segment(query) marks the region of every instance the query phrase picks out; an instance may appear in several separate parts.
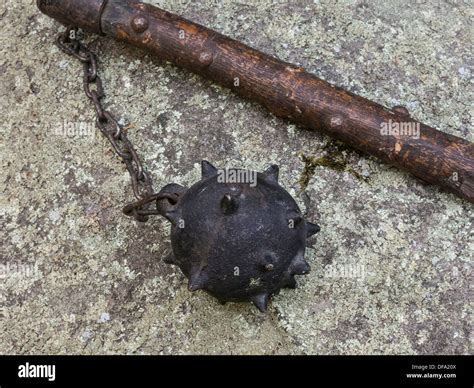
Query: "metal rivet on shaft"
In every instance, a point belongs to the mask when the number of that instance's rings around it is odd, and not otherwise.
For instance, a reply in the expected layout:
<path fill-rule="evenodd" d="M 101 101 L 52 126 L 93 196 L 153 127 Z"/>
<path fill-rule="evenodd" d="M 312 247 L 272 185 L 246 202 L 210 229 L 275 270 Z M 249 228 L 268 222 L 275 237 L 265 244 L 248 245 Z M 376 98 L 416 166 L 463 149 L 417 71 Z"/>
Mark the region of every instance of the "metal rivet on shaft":
<path fill-rule="evenodd" d="M 148 29 L 149 23 L 147 18 L 143 16 L 139 15 L 141 16 L 137 16 L 132 19 L 131 25 L 134 31 L 138 33 L 142 33 Z"/>
<path fill-rule="evenodd" d="M 407 115 L 408 117 L 409 113 L 409 112 L 407 108 L 403 106 L 399 105 L 392 107 L 392 111 L 393 111 L 400 114 Z"/>
<path fill-rule="evenodd" d="M 211 52 L 207 51 L 204 51 L 200 53 L 199 57 L 199 61 L 202 65 L 209 66 L 213 61 L 213 56 Z"/>
<path fill-rule="evenodd" d="M 343 123 L 343 118 L 337 115 L 333 115 L 330 120 L 330 124 L 331 128 L 335 128 L 340 127 Z"/>

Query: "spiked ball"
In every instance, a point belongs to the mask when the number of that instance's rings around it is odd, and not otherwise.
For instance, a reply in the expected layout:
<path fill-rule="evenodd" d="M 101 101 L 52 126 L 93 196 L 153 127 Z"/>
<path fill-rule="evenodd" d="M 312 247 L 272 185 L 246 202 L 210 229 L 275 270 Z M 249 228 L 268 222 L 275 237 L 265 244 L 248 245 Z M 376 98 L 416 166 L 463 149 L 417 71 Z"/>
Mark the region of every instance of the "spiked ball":
<path fill-rule="evenodd" d="M 202 161 L 202 179 L 188 189 L 175 184 L 164 187 L 160 193 L 176 194 L 177 200 L 173 203 L 158 203 L 158 207 L 172 224 L 171 237 L 173 254 L 164 261 L 178 266 L 189 280 L 188 287 L 190 291 L 205 290 L 223 303 L 230 301 L 251 301 L 262 311 L 266 311 L 269 297 L 284 287 L 296 288 L 295 275 L 305 275 L 311 270 L 304 258 L 306 239 L 319 231 L 319 226 L 305 220 L 294 199 L 278 183 L 278 166 L 274 165 L 262 173 L 241 169 L 219 170 L 206 161 Z"/>

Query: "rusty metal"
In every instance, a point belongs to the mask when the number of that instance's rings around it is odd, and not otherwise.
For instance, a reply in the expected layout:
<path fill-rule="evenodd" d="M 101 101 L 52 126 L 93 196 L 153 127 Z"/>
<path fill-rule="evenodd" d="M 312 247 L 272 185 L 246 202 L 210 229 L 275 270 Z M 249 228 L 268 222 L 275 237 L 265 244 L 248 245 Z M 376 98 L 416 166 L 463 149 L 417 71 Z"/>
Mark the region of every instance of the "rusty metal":
<path fill-rule="evenodd" d="M 37 5 L 40 10 L 57 20 L 64 25 L 68 27 L 77 27 L 87 31 L 99 34 L 102 34 L 101 25 L 101 20 L 104 9 L 107 4 L 107 0 L 37 0 Z"/>
<path fill-rule="evenodd" d="M 57 42 L 58 47 L 64 52 L 78 59 L 83 65 L 83 85 L 86 96 L 93 102 L 96 113 L 96 124 L 100 131 L 108 140 L 116 153 L 121 159 L 126 166 L 131 178 L 132 186 L 137 202 L 126 206 L 124 209 L 125 214 L 133 217 L 138 221 L 144 222 L 148 220 L 148 216 L 159 214 L 158 211 L 149 207 L 150 203 L 169 198 L 166 196 L 159 196 L 153 192 L 151 177 L 144 168 L 133 146 L 127 136 L 122 126 L 114 116 L 114 115 L 103 107 L 102 100 L 105 96 L 101 79 L 97 73 L 97 59 L 95 55 L 77 39 L 78 35 L 77 29 L 69 27 L 63 34 L 59 35 Z"/>
<path fill-rule="evenodd" d="M 142 33 L 148 29 L 149 23 L 147 18 L 141 15 L 138 15 L 132 19 L 131 25 L 134 31 L 138 33 Z"/>

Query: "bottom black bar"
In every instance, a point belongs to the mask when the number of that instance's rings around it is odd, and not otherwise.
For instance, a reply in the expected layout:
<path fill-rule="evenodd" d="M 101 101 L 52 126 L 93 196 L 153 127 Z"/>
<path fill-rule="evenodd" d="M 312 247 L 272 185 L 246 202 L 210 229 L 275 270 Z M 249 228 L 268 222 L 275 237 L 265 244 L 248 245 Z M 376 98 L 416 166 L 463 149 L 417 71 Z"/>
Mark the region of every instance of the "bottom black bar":
<path fill-rule="evenodd" d="M 142 383 L 147 386 L 154 382 L 159 386 L 175 384 L 207 384 L 215 382 L 223 386 L 231 384 L 246 387 L 261 382 L 266 386 L 273 381 L 278 382 L 290 381 L 292 386 L 310 383 L 315 386 L 329 386 L 326 384 L 358 384 L 384 386 L 420 386 L 473 387 L 472 361 L 471 356 L 277 356 L 274 357 L 246 356 L 229 357 L 223 356 L 20 356 L 1 356 L 0 361 L 0 388 L 7 388 L 21 386 L 67 386 L 79 384 L 86 386 L 136 383 Z"/>

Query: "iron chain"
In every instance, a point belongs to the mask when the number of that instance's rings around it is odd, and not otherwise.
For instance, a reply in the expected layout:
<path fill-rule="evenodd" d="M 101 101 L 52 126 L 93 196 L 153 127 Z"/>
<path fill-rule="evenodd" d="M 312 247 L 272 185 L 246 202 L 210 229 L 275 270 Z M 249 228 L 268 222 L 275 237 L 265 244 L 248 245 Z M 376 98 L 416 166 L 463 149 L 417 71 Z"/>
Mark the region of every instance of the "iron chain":
<path fill-rule="evenodd" d="M 114 115 L 104 108 L 102 101 L 105 95 L 101 79 L 98 75 L 97 56 L 78 40 L 78 29 L 69 27 L 64 33 L 59 35 L 57 39 L 57 45 L 64 52 L 78 59 L 83 65 L 84 72 L 83 77 L 83 87 L 86 95 L 94 105 L 96 113 L 96 125 L 112 146 L 115 152 L 119 156 L 126 166 L 131 178 L 133 191 L 137 201 L 124 207 L 123 211 L 126 215 L 134 217 L 137 221 L 144 222 L 148 221 L 148 216 L 162 214 L 156 209 L 150 208 L 150 203 L 155 203 L 160 200 L 170 200 L 169 195 L 154 193 L 150 176 L 143 166 L 132 144 L 128 138 L 123 128 Z"/>

